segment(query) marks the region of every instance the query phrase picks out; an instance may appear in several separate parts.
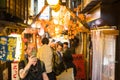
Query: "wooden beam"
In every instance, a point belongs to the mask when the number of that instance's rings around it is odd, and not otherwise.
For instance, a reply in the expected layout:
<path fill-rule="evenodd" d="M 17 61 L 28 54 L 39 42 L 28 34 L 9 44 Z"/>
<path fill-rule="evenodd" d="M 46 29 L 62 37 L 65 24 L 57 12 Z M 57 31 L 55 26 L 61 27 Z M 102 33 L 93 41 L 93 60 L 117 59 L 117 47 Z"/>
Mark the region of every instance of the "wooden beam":
<path fill-rule="evenodd" d="M 39 17 L 46 8 L 48 5 L 44 5 L 40 12 L 37 14 L 33 20 L 33 23 L 32 21 L 31 25 L 37 20 L 38 20 Z"/>
<path fill-rule="evenodd" d="M 71 16 L 75 16 L 75 17 L 83 26 L 83 28 L 89 30 L 90 29 L 88 25 L 87 26 L 87 22 L 83 22 L 72 10 L 67 7 L 65 8 L 70 12 Z"/>
<path fill-rule="evenodd" d="M 103 30 L 102 32 L 107 35 L 119 35 L 119 30 L 115 30 L 109 29 L 111 30 Z"/>

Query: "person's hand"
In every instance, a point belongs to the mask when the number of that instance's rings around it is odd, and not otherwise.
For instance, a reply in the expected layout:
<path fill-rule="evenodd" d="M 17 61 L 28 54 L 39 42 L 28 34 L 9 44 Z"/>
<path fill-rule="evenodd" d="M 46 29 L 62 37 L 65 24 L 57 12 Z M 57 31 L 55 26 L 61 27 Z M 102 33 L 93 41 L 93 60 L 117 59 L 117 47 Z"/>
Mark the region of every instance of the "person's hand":
<path fill-rule="evenodd" d="M 35 65 L 36 61 L 37 63 L 37 58 L 36 57 L 32 55 L 32 57 L 31 55 L 28 59 L 28 64 L 33 65 Z"/>

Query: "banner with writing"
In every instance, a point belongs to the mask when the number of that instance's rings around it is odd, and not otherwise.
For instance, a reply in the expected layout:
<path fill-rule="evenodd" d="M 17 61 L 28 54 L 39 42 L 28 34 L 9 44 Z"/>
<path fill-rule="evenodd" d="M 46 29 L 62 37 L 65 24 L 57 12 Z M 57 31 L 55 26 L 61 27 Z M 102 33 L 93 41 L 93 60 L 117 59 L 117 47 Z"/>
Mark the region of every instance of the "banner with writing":
<path fill-rule="evenodd" d="M 17 63 L 12 63 L 11 66 L 11 76 L 12 80 L 19 80 L 18 69 L 18 63 L 16 62 Z"/>
<path fill-rule="evenodd" d="M 7 60 L 12 61 L 10 60 L 14 60 L 15 56 L 16 46 L 17 39 L 13 37 L 0 36 L 0 60 L 6 61 Z"/>

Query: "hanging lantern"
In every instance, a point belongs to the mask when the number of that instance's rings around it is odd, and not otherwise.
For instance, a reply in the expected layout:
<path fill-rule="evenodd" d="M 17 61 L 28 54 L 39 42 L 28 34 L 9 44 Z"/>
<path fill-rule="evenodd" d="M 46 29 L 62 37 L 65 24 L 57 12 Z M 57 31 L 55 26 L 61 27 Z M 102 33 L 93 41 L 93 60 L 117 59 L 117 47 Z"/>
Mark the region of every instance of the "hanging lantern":
<path fill-rule="evenodd" d="M 52 10 L 57 11 L 61 8 L 60 7 L 59 0 L 54 0 L 50 1 L 52 0 L 47 0 L 47 2 L 50 6 L 52 9 Z"/>
<path fill-rule="evenodd" d="M 47 0 L 47 3 L 50 5 L 55 5 L 59 4 L 59 0 L 54 0 L 50 1 L 52 0 Z"/>

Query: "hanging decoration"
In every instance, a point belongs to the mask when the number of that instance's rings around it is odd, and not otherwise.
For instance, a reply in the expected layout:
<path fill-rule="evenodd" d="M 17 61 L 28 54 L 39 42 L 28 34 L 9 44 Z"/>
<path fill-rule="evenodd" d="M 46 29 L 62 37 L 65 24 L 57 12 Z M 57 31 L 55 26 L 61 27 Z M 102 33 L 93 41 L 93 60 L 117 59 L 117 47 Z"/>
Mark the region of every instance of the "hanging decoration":
<path fill-rule="evenodd" d="M 66 36 L 67 34 L 69 39 L 73 39 L 78 33 L 83 32 L 87 32 L 89 31 L 88 26 L 86 20 L 86 16 L 84 14 L 80 14 L 76 15 L 75 13 L 65 6 L 61 6 L 61 4 L 59 10 L 57 10 L 57 11 L 53 9 L 53 6 L 49 5 L 51 6 L 53 10 L 52 11 L 52 16 L 51 20 L 47 21 L 49 20 L 37 19 L 36 20 L 36 21 L 33 20 L 36 25 L 35 27 L 38 28 L 39 26 L 39 29 L 45 29 L 44 30 L 45 34 L 46 32 L 50 34 L 51 37 L 58 37 L 56 36 L 64 34 L 64 31 Z M 75 9 L 74 10 L 76 13 L 81 7 L 81 5 L 80 5 Z M 41 13 L 39 13 L 36 17 L 36 19 L 39 14 L 39 17 Z M 44 9 L 46 7 L 43 7 L 43 11 Z M 43 34 L 43 30 L 42 31 Z"/>
<path fill-rule="evenodd" d="M 81 28 L 80 28 L 78 23 L 74 23 L 73 21 L 69 21 L 68 28 L 68 37 L 69 39 L 73 39 L 81 30 Z"/>

